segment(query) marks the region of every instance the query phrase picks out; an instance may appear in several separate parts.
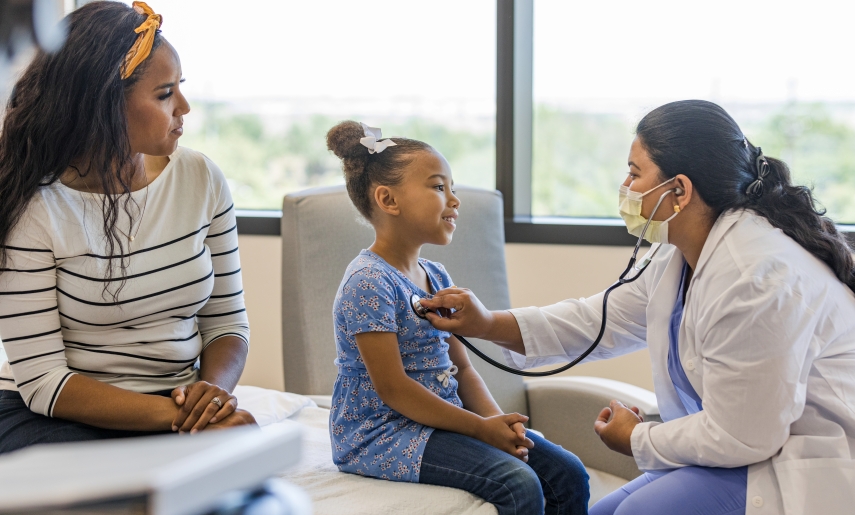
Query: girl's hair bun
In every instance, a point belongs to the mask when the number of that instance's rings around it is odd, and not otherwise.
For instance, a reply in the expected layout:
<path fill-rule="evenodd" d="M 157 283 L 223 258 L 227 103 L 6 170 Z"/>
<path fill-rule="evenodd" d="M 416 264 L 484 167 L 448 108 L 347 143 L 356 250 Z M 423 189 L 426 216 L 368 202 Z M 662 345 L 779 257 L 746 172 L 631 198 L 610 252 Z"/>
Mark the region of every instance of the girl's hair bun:
<path fill-rule="evenodd" d="M 360 123 L 350 120 L 339 123 L 328 131 L 326 139 L 328 149 L 333 152 L 336 156 L 344 161 L 344 170 L 346 175 L 358 174 L 363 172 L 369 155 L 368 148 L 361 144 L 360 140 L 364 135 L 364 130 Z"/>
<path fill-rule="evenodd" d="M 390 186 L 398 184 L 403 178 L 403 169 L 411 162 L 411 153 L 432 149 L 425 142 L 403 138 L 391 138 L 395 145 L 370 155 L 369 149 L 359 141 L 365 136 L 365 131 L 360 123 L 349 120 L 338 123 L 329 130 L 326 137 L 327 148 L 342 160 L 346 186 L 350 197 L 359 212 L 367 219 L 371 219 L 373 200 L 372 185 L 383 185 Z"/>

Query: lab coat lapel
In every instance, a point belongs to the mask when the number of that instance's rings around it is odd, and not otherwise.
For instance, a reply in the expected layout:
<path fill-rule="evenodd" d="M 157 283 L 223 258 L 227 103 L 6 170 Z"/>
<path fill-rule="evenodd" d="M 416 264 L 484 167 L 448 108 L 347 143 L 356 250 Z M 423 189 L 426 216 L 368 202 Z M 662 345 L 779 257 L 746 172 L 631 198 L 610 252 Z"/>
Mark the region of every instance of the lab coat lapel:
<path fill-rule="evenodd" d="M 681 252 L 675 248 L 665 268 L 650 297 L 647 312 L 647 338 L 648 346 L 654 368 L 654 384 L 661 416 L 664 421 L 671 420 L 683 415 L 683 408 L 669 375 L 667 365 L 668 350 L 670 341 L 669 337 L 670 317 L 676 300 L 683 267 L 685 261 Z"/>
<path fill-rule="evenodd" d="M 716 248 L 724 236 L 736 222 L 740 219 L 744 212 L 731 211 L 720 215 L 711 230 L 704 245 L 695 270 L 693 272 L 693 280 L 699 277 Z"/>

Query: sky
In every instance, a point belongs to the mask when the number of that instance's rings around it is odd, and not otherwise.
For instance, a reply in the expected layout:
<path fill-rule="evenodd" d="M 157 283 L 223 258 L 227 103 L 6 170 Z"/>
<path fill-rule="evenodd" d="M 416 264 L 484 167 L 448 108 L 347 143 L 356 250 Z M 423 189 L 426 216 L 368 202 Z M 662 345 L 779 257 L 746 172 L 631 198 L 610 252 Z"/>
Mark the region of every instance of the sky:
<path fill-rule="evenodd" d="M 847 0 L 718 0 L 711 2 L 676 0 L 612 0 L 606 3 L 563 0 L 534 0 L 534 100 L 602 112 L 687 98 L 703 98 L 726 103 L 779 103 L 791 100 L 855 102 L 855 72 L 851 20 L 855 19 L 855 2 Z M 444 102 L 479 104 L 474 113 L 493 112 L 495 99 L 496 0 L 242 0 L 150 0 L 154 10 L 164 16 L 163 34 L 179 51 L 187 81 L 183 89 L 191 99 L 235 101 L 281 99 L 369 100 L 381 104 L 390 99 L 422 102 L 422 109 L 434 110 Z"/>
<path fill-rule="evenodd" d="M 585 101 L 625 101 L 629 99 L 657 99 L 665 101 L 683 98 L 701 98 L 731 102 L 783 102 L 795 99 L 810 101 L 855 101 L 855 68 L 852 64 L 855 47 L 851 23 L 855 16 L 855 2 L 844 0 L 815 0 L 795 2 L 788 0 L 725 0 L 707 1 L 663 0 L 590 2 L 558 0 L 535 0 L 534 87 L 536 100 L 571 104 Z"/>
<path fill-rule="evenodd" d="M 789 0 L 719 0 L 712 2 L 665 0 L 590 2 L 563 0 L 534 0 L 534 100 L 603 111 L 685 98 L 703 98 L 726 103 L 778 103 L 793 100 L 855 102 L 855 67 L 850 64 L 854 49 L 850 22 L 855 18 L 855 2 L 836 0 L 793 1 Z M 192 97 L 227 99 L 288 98 L 457 100 L 481 102 L 490 106 L 495 102 L 496 0 L 376 0 L 276 0 L 152 0 L 165 19 L 163 32 L 181 53 L 188 82 L 185 88 Z"/>
<path fill-rule="evenodd" d="M 163 33 L 179 52 L 187 81 L 184 89 L 192 96 L 224 98 L 277 97 L 467 99 L 495 101 L 495 0 L 431 0 L 425 3 L 406 0 L 325 0 L 297 1 L 245 0 L 241 2 L 218 0 L 152 0 L 150 5 L 164 16 Z"/>

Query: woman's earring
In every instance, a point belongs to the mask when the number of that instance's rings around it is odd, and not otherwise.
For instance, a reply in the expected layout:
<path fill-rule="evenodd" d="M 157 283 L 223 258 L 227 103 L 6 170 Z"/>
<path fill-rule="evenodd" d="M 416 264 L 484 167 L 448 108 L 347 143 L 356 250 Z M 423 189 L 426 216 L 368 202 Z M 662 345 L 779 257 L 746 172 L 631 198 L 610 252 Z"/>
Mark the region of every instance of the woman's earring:
<path fill-rule="evenodd" d="M 674 210 L 675 214 L 678 213 L 680 213 L 681 209 L 679 205 L 674 205 Z"/>

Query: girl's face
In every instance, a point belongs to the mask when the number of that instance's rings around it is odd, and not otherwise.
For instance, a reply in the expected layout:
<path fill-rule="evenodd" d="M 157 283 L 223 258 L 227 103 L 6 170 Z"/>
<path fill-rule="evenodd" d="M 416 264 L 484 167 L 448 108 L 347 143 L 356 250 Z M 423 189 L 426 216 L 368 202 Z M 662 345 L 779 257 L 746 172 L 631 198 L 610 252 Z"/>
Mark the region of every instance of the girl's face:
<path fill-rule="evenodd" d="M 408 232 L 421 243 L 441 245 L 450 244 L 455 229 L 460 200 L 455 196 L 451 169 L 444 157 L 436 151 L 429 150 L 415 153 L 411 163 L 406 167 L 404 180 L 395 187 L 396 195 L 400 200 L 400 220 L 406 224 Z"/>
<path fill-rule="evenodd" d="M 165 40 L 150 56 L 141 76 L 126 97 L 129 139 L 132 152 L 153 156 L 170 156 L 178 147 L 178 140 L 183 133 L 183 116 L 190 111 L 189 103 L 180 91 L 180 83 L 183 82 L 180 60 L 174 48 Z"/>

